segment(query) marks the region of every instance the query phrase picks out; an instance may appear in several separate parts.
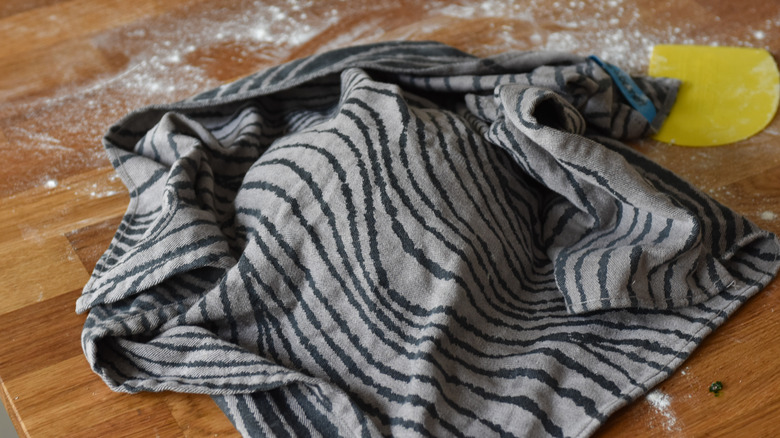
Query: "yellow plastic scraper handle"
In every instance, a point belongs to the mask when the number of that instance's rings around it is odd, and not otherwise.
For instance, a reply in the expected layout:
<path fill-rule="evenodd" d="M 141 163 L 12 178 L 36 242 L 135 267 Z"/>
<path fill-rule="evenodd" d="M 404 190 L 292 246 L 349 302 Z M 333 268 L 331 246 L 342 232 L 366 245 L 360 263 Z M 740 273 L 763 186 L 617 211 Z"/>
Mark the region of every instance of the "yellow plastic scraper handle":
<path fill-rule="evenodd" d="M 673 77 L 682 81 L 677 99 L 668 117 L 654 138 L 664 142 L 687 146 L 713 146 L 735 142 L 749 137 L 763 130 L 774 118 L 780 99 L 780 74 L 772 55 L 764 49 L 747 48 L 680 45 L 659 45 L 654 47 L 649 64 L 649 75 L 657 77 Z"/>

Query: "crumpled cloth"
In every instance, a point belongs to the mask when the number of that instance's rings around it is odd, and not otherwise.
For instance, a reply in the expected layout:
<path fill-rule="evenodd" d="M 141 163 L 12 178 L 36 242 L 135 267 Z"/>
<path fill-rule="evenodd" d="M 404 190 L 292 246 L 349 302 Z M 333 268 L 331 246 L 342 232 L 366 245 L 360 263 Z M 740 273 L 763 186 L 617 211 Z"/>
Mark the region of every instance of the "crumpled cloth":
<path fill-rule="evenodd" d="M 399 436 L 588 436 L 611 414 L 670 375 L 711 331 L 776 275 L 780 250 L 777 238 L 620 142 L 653 133 L 668 112 L 679 84 L 671 79 L 634 78 L 659 111 L 652 123 L 627 104 L 606 72 L 588 58 L 559 53 L 515 52 L 481 59 L 435 42 L 392 42 L 337 50 L 284 64 L 179 102 L 138 109 L 111 127 L 104 141 L 110 159 L 131 193 L 130 204 L 113 240 L 78 300 L 77 312 L 89 312 L 82 338 L 84 353 L 95 372 L 116 392 L 171 391 L 211 394 L 242 435 Z"/>

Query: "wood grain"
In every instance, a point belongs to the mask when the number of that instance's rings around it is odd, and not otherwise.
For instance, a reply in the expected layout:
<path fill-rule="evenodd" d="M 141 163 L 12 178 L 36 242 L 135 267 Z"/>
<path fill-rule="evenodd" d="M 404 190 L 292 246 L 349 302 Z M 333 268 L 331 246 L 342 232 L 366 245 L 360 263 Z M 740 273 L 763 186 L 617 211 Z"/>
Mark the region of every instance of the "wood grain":
<path fill-rule="evenodd" d="M 297 2 L 278 1 L 154 0 L 11 0 L 0 3 L 0 193 L 0 329 L 0 395 L 21 437 L 79 436 L 176 437 L 238 436 L 231 424 L 208 396 L 166 393 L 129 395 L 112 393 L 89 368 L 79 345 L 84 316 L 74 314 L 75 302 L 95 263 L 108 245 L 127 205 L 128 195 L 103 154 L 99 138 L 109 125 L 128 112 L 143 105 L 176 100 L 287 60 L 351 44 L 396 39 L 435 39 L 481 56 L 507 51 L 545 48 L 603 55 L 616 64 L 641 72 L 651 45 L 664 42 L 755 46 L 769 49 L 777 59 L 780 48 L 780 14 L 774 1 L 683 0 L 663 2 L 644 0 L 565 2 L 556 0 L 427 2 L 376 0 Z M 645 397 L 617 412 L 595 435 L 601 437 L 777 436 L 780 426 L 780 345 L 775 338 L 780 329 L 780 284 L 776 280 L 706 340 L 672 377 L 655 388 L 668 404 L 658 404 Z M 645 140 L 635 143 L 637 149 L 771 232 L 780 233 L 780 118 L 776 118 L 764 131 L 745 141 L 717 148 L 682 148 Z M 717 398 L 706 390 L 714 379 L 724 382 L 723 394 Z"/>
<path fill-rule="evenodd" d="M 120 26 L 147 16 L 155 15 L 163 10 L 160 0 L 136 0 L 132 2 L 126 2 L 119 0 L 105 0 L 98 2 L 86 0 L 65 1 L 30 9 L 9 16 L 0 21 L 0 39 L 5 42 L 0 50 L 0 57 L 6 58 L 35 49 L 45 48 L 65 40 L 71 40 L 104 30 Z"/>
<path fill-rule="evenodd" d="M 117 216 L 99 223 L 87 226 L 83 228 L 67 233 L 66 236 L 81 262 L 87 271 L 91 272 L 106 249 L 105 243 L 111 240 L 117 229 L 121 221 L 121 216 Z"/>

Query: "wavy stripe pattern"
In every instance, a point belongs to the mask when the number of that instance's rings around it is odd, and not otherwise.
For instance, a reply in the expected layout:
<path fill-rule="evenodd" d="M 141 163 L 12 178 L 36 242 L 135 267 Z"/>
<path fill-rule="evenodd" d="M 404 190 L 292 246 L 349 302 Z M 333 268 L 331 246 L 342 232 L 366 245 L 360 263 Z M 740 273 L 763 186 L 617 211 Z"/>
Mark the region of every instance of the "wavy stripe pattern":
<path fill-rule="evenodd" d="M 660 112 L 651 124 L 624 102 L 606 73 L 591 60 L 557 53 L 519 52 L 480 59 L 438 43 L 395 42 L 341 49 L 275 67 L 177 103 L 140 109 L 116 123 L 104 137 L 108 154 L 131 194 L 129 210 L 76 305 L 79 312 L 89 311 L 81 342 L 93 370 L 116 392 L 173 391 L 211 394 L 243 436 L 588 436 L 612 413 L 668 376 L 713 329 L 778 272 L 778 239 L 621 143 L 654 132 L 674 100 L 677 84 L 671 80 L 636 78 Z"/>

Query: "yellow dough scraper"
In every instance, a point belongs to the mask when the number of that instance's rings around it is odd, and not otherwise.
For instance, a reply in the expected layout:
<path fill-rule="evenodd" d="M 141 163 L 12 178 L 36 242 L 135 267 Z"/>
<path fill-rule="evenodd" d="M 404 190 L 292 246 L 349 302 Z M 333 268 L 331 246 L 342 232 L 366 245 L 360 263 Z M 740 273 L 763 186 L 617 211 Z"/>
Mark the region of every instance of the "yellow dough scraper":
<path fill-rule="evenodd" d="M 654 137 L 658 141 L 687 146 L 713 146 L 731 143 L 747 138 L 763 130 L 774 118 L 780 99 L 780 74 L 771 53 L 762 49 L 750 48 L 684 45 L 656 45 L 653 50 L 649 65 L 649 75 L 656 77 L 670 77 L 682 80 L 676 101 L 668 117 Z"/>

